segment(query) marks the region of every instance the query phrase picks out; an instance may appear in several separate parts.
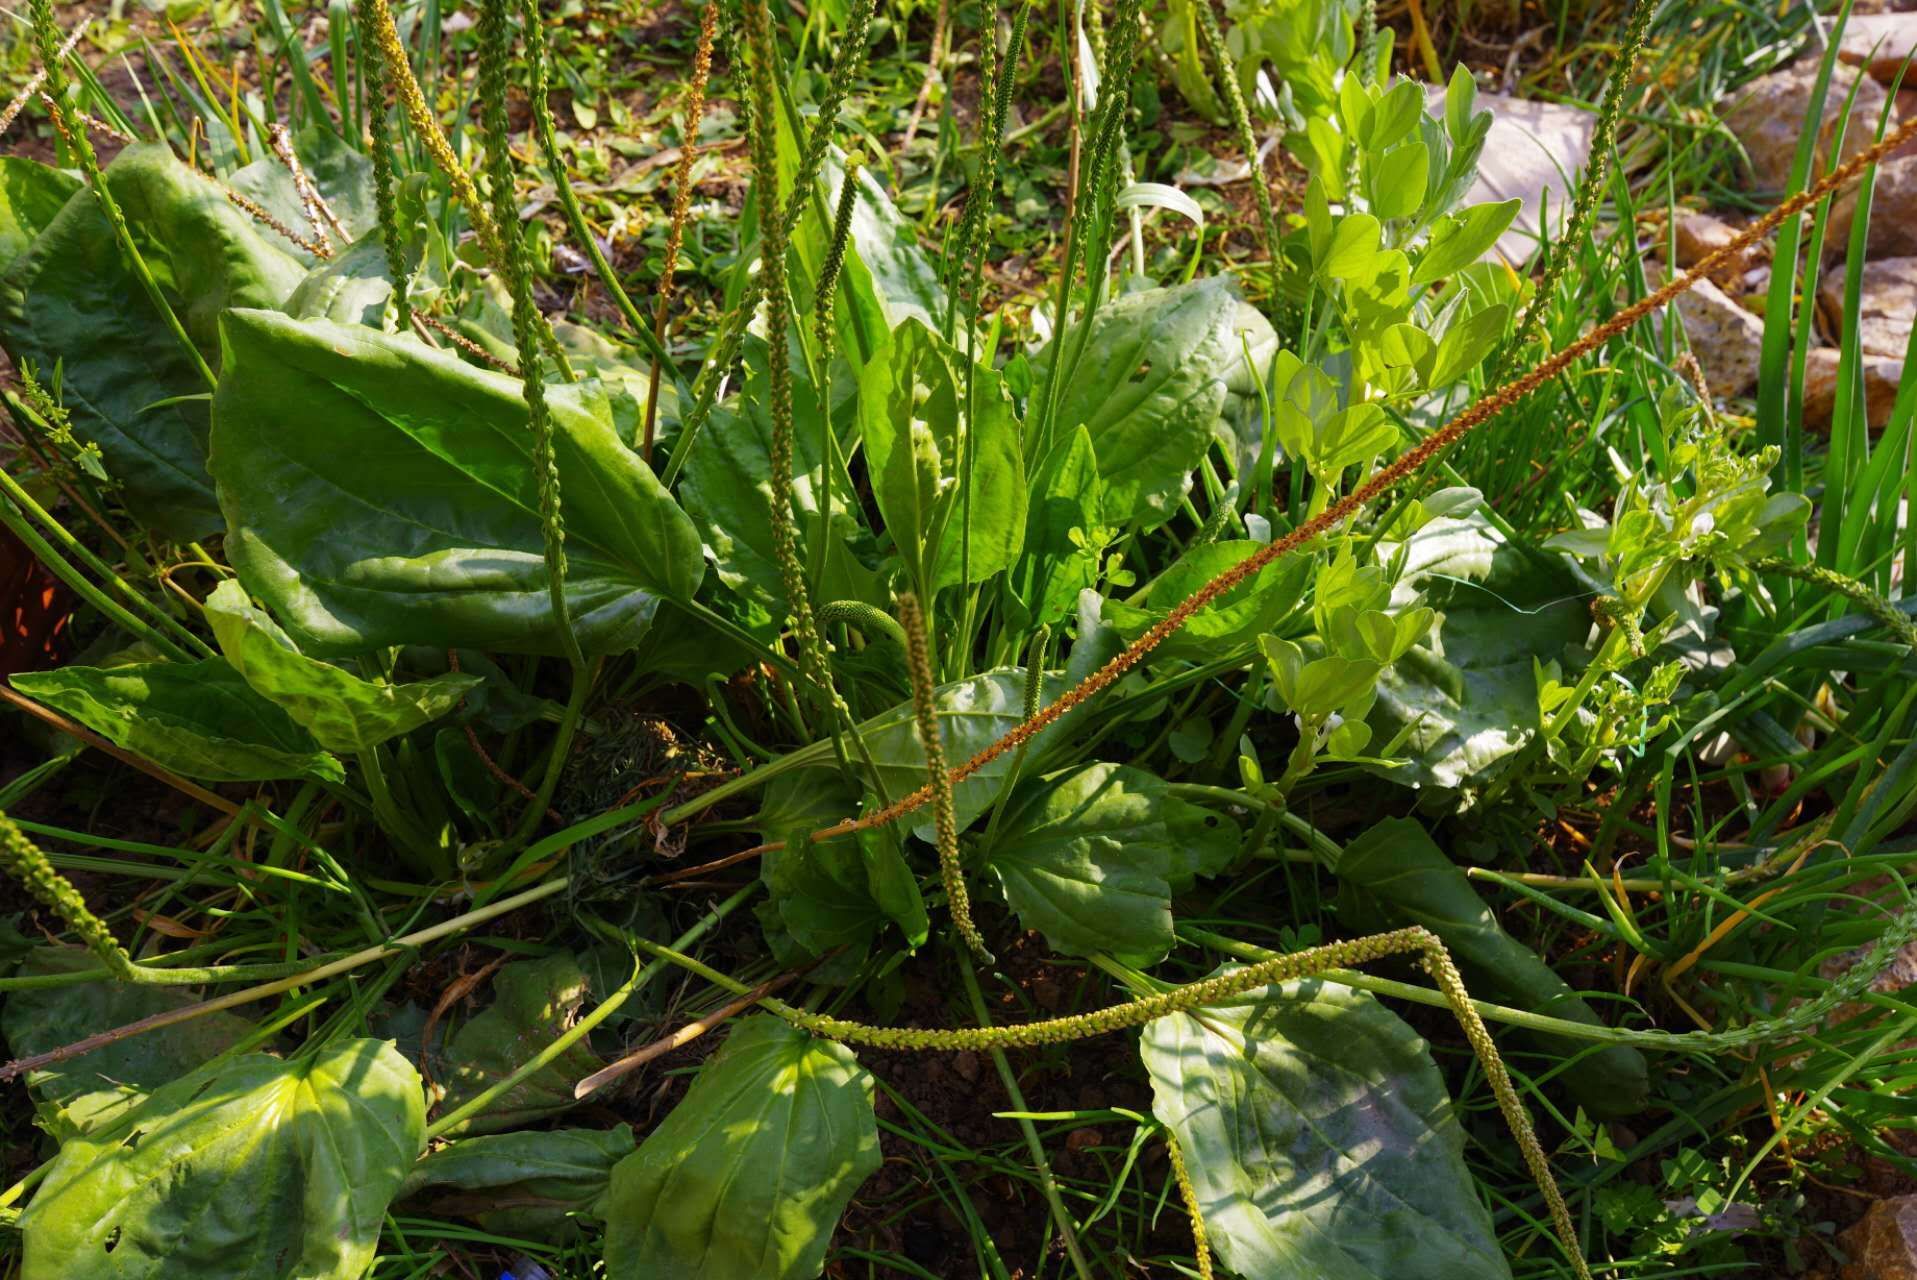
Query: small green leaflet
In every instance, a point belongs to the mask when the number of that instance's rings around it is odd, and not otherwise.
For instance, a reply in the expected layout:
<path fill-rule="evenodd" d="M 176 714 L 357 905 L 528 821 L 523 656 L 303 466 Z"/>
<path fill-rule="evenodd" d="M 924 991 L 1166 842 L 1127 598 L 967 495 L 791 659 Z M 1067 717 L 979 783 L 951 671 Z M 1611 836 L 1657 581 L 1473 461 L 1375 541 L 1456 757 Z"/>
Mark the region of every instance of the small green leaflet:
<path fill-rule="evenodd" d="M 303 656 L 270 617 L 252 605 L 237 581 L 223 581 L 205 601 L 207 617 L 225 657 L 256 692 L 283 708 L 292 719 L 307 729 L 324 749 L 351 755 L 410 731 L 453 710 L 467 691 L 481 683 L 477 676 L 449 674 L 401 686 L 364 680 L 329 664 Z"/>
<path fill-rule="evenodd" d="M 1463 1137 L 1443 1083 L 1422 1039 L 1370 995 L 1312 979 L 1266 989 L 1195 1015 L 1173 1014 L 1147 1024 L 1139 1047 L 1154 1088 L 1154 1115 L 1174 1131 L 1183 1149 L 1203 1218 L 1221 1260 L 1236 1274 L 1267 1280 L 1302 1276 L 1320 1280 L 1498 1280 L 1511 1274 L 1462 1155 Z"/>
<path fill-rule="evenodd" d="M 113 743 L 184 776 L 217 781 L 259 781 L 301 777 L 343 782 L 343 766 L 277 705 L 256 693 L 224 659 L 212 658 L 189 664 L 158 662 L 104 668 L 69 666 L 50 671 L 16 674 L 11 681 L 17 690 L 72 717 Z"/>
<path fill-rule="evenodd" d="M 1172 796 L 1167 782 L 1139 768 L 1096 762 L 1028 780 L 1015 789 L 985 859 L 1023 925 L 1042 932 L 1053 950 L 1077 956 L 1107 951 L 1130 964 L 1145 966 L 1163 959 L 1173 943 L 1172 894 L 1198 876 L 1220 873 L 1239 850 L 1239 833 L 1225 818 Z"/>
<path fill-rule="evenodd" d="M 387 1040 L 340 1041 L 293 1062 L 253 1053 L 199 1069 L 156 1091 L 111 1130 L 65 1143 L 20 1223 L 25 1240 L 21 1280 L 282 1280 L 293 1275 L 323 1280 L 357 1280 L 371 1262 L 390 1200 L 419 1153 L 424 1139 L 424 1101 L 418 1074 Z"/>
<path fill-rule="evenodd" d="M 881 1164 L 871 1077 L 846 1047 L 815 1038 L 768 1014 L 738 1022 L 722 1049 L 704 1066 L 684 1099 L 636 1151 L 615 1168 L 607 1201 L 606 1280 L 810 1280 L 820 1274 L 832 1232 L 852 1195 Z"/>

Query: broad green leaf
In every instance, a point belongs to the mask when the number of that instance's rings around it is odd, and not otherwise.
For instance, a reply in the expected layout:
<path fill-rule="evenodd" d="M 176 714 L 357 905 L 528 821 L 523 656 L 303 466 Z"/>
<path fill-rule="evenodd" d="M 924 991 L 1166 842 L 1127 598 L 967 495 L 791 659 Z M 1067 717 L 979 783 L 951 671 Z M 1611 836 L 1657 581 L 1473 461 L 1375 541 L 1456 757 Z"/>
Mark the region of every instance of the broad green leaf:
<path fill-rule="evenodd" d="M 29 247 L 82 185 L 79 179 L 70 174 L 22 156 L 0 156 L 0 272 Z"/>
<path fill-rule="evenodd" d="M 1413 924 L 1429 928 L 1449 950 L 1462 968 L 1474 995 L 1553 1017 L 1600 1027 L 1602 1020 L 1535 952 L 1507 935 L 1462 870 L 1452 863 L 1419 823 L 1395 817 L 1377 823 L 1346 844 L 1337 862 L 1341 915 L 1349 912 L 1348 899 L 1366 898 L 1381 905 L 1392 925 Z M 1642 1052 L 1625 1045 L 1597 1046 L 1560 1036 L 1532 1032 L 1531 1037 L 1554 1061 L 1577 1060 L 1558 1077 L 1585 1110 L 1603 1119 L 1635 1115 L 1648 1103 L 1648 1067 Z"/>
<path fill-rule="evenodd" d="M 371 159 L 328 129 L 308 127 L 293 140 L 295 150 L 315 190 L 345 226 L 350 240 L 359 240 L 378 228 Z M 266 155 L 233 172 L 227 179 L 227 185 L 258 203 L 285 226 L 310 236 L 312 231 L 288 166 L 276 156 Z M 311 265 L 318 265 L 303 249 L 275 235 L 274 242 Z M 329 223 L 327 234 L 336 251 L 343 248 Z"/>
<path fill-rule="evenodd" d="M 228 312 L 223 328 L 226 362 L 214 404 L 214 467 L 229 528 L 226 549 L 249 591 L 264 601 L 308 654 L 339 657 L 399 643 L 557 654 L 561 645 L 549 604 L 530 433 L 517 381 L 470 367 L 408 338 L 260 311 Z M 661 599 L 688 600 L 704 572 L 698 533 L 649 470 L 618 437 L 603 397 L 592 384 L 548 388 L 566 531 L 568 603 L 578 640 L 592 654 L 629 650 L 644 634 Z"/>
<path fill-rule="evenodd" d="M 746 381 L 736 412 L 715 419 L 691 446 L 679 494 L 697 527 L 721 582 L 730 591 L 741 592 L 783 616 L 787 599 L 775 556 L 771 524 L 771 419 L 766 346 L 751 338 L 745 347 Z M 876 604 L 889 603 L 855 551 L 864 550 L 877 560 L 872 535 L 864 526 L 852 485 L 842 466 L 833 468 L 831 517 L 824 581 L 813 586 L 823 600 L 857 599 Z M 822 423 L 815 390 L 795 367 L 792 502 L 806 564 L 820 532 Z"/>
<path fill-rule="evenodd" d="M 270 617 L 253 606 L 240 584 L 229 579 L 214 590 L 205 602 L 206 615 L 225 657 L 256 692 L 281 707 L 327 750 L 353 755 L 452 712 L 466 692 L 481 683 L 477 676 L 449 674 L 401 686 L 365 680 L 326 663 L 303 656 Z"/>
<path fill-rule="evenodd" d="M 1293 555 L 1273 562 L 1190 617 L 1183 627 L 1158 645 L 1156 658 L 1202 660 L 1217 657 L 1238 645 L 1248 645 L 1261 633 L 1272 630 L 1298 605 L 1308 581 L 1312 562 L 1308 556 Z M 1204 544 L 1186 553 L 1152 583 L 1139 607 L 1107 600 L 1102 616 L 1128 640 L 1137 638 L 1213 578 L 1261 551 L 1264 544 L 1242 539 Z"/>
<path fill-rule="evenodd" d="M 1078 956 L 1106 951 L 1133 965 L 1148 966 L 1164 958 L 1173 943 L 1172 893 L 1200 876 L 1221 872 L 1239 850 L 1239 833 L 1225 818 L 1171 796 L 1170 784 L 1143 769 L 1096 762 L 1025 781 L 1013 793 L 985 858 L 1024 927 L 1042 932 L 1053 950 Z"/>
<path fill-rule="evenodd" d="M 769 851 L 761 861 L 761 874 L 789 937 L 814 956 L 842 946 L 862 954 L 888 920 L 898 923 L 912 947 L 924 942 L 930 922 L 915 880 L 891 828 L 816 843 L 807 836 L 856 812 L 858 796 L 838 778 L 803 771 L 778 778 L 768 786 L 757 820 L 764 843 L 783 841 L 785 847 Z"/>
<path fill-rule="evenodd" d="M 1099 532 L 1104 525 L 1101 481 L 1089 432 L 1082 425 L 1065 435 L 1040 465 L 1033 481 L 1022 552 L 1011 576 L 1011 588 L 1028 615 L 1032 626 L 1060 623 L 1073 613 L 1079 592 L 1093 586 L 1099 575 Z"/>
<path fill-rule="evenodd" d="M 214 1013 L 161 1028 L 31 1072 L 26 1081 L 42 1105 L 41 1123 L 60 1140 L 98 1131 L 144 1099 L 153 1090 L 176 1079 L 232 1047 L 253 1031 L 253 1023 L 234 1014 Z M 190 989 L 105 981 L 54 988 L 29 988 L 11 992 L 0 1007 L 0 1030 L 12 1055 L 20 1058 L 56 1049 L 98 1032 L 197 1003 L 202 998 Z M 85 950 L 41 948 L 30 951 L 27 974 L 97 969 L 97 961 Z"/>
<path fill-rule="evenodd" d="M 572 956 L 563 954 L 505 965 L 492 978 L 493 1004 L 456 1030 L 444 1045 L 444 1069 L 436 1073 L 447 1085 L 442 1110 L 448 1113 L 503 1079 L 544 1049 L 571 1025 L 589 995 L 589 977 Z M 605 1065 L 584 1041 L 579 1041 L 502 1095 L 495 1103 L 451 1131 L 457 1134 L 474 1134 L 513 1128 L 575 1106 L 573 1084 Z"/>
<path fill-rule="evenodd" d="M 1418 1034 L 1369 995 L 1311 979 L 1253 992 L 1228 1005 L 1160 1018 L 1145 1027 L 1140 1051 L 1154 1088 L 1153 1113 L 1177 1134 L 1212 1244 L 1226 1267 L 1242 1277 L 1311 1277 L 1315 1280 L 1487 1280 L 1511 1275 L 1462 1155 L 1463 1136 L 1441 1078 Z"/>
<path fill-rule="evenodd" d="M 1477 261 L 1493 246 L 1515 218 L 1521 202 L 1515 198 L 1501 202 L 1477 204 L 1438 220 L 1433 226 L 1412 274 L 1412 284 L 1426 284 L 1444 278 Z"/>
<path fill-rule="evenodd" d="M 832 1233 L 850 1197 L 881 1163 L 870 1076 L 846 1047 L 810 1036 L 767 1014 L 740 1021 L 720 1051 L 704 1066 L 684 1099 L 634 1153 L 615 1167 L 607 1204 L 606 1280 L 810 1280 L 820 1274 Z"/>
<path fill-rule="evenodd" d="M 859 408 L 861 435 L 875 502 L 915 584 L 920 578 L 918 566 L 932 561 L 938 550 L 926 544 L 935 533 L 935 512 L 941 481 L 954 461 L 962 393 L 949 351 L 932 330 L 916 320 L 907 320 L 895 329 L 860 375 Z"/>
<path fill-rule="evenodd" d="M 357 1039 L 331 1044 L 295 1061 L 253 1053 L 195 1071 L 156 1091 L 109 1133 L 66 1142 L 24 1215 L 22 1280 L 277 1280 L 295 1276 L 327 1280 L 357 1280 L 371 1263 L 389 1201 L 419 1153 L 424 1137 L 424 1105 L 419 1075 L 388 1041 Z"/>
<path fill-rule="evenodd" d="M 1245 375 L 1247 356 L 1260 377 L 1276 346 L 1276 334 L 1263 316 L 1242 302 L 1227 279 L 1210 278 L 1177 287 L 1127 294 L 1102 305 L 1092 320 L 1084 353 L 1063 387 L 1053 438 L 1061 441 L 1079 424 L 1088 428 L 1103 485 L 1104 521 L 1121 528 L 1135 521 L 1152 527 L 1170 517 L 1213 440 L 1215 428 Z M 1068 348 L 1077 346 L 1076 330 L 1067 330 Z"/>
<path fill-rule="evenodd" d="M 946 455 L 952 459 L 950 481 L 941 516 L 943 527 L 933 571 L 933 589 L 982 582 L 1015 564 L 1024 541 L 1028 516 L 1028 487 L 1018 423 L 1000 374 L 981 365 L 974 370 L 970 435 L 973 454 L 968 474 L 964 455 L 956 441 Z"/>
<path fill-rule="evenodd" d="M 132 513 L 167 538 L 197 538 L 218 530 L 221 518 L 207 470 L 208 415 L 203 395 L 209 389 L 132 272 L 92 192 L 80 189 L 0 280 L 0 336 L 13 360 L 49 370 L 63 360 L 66 403 L 77 436 L 100 446 L 108 472 L 120 482 Z M 149 268 L 205 360 L 218 369 L 218 316 L 229 307 L 279 307 L 299 282 L 304 268 L 281 244 L 228 201 L 217 184 L 186 168 L 162 146 L 141 144 L 127 147 L 106 170 L 108 182 Z M 275 424 L 293 432 L 284 401 L 276 407 Z"/>
<path fill-rule="evenodd" d="M 564 1232 L 572 1214 L 598 1216 L 596 1206 L 608 1189 L 612 1168 L 636 1149 L 631 1127 L 621 1124 L 605 1130 L 573 1129 L 516 1132 L 459 1139 L 430 1154 L 412 1167 L 394 1200 L 419 1200 L 430 1213 L 472 1219 L 488 1232 L 545 1240 Z"/>
<path fill-rule="evenodd" d="M 1393 592 L 1393 611 L 1425 604 L 1438 615 L 1428 635 L 1377 678 L 1377 699 L 1371 718 L 1377 740 L 1388 741 L 1409 725 L 1400 753 L 1410 761 L 1384 775 L 1407 786 L 1458 788 L 1488 777 L 1491 766 L 1520 749 L 1535 733 L 1538 717 L 1533 663 L 1577 658 L 1590 626 L 1584 585 L 1555 557 L 1508 542 L 1480 513 L 1460 519 L 1434 519 L 1410 537 L 1405 572 Z"/>
<path fill-rule="evenodd" d="M 844 295 L 876 303 L 877 314 L 869 317 L 872 340 L 912 318 L 937 331 L 949 307 L 936 262 L 918 243 L 912 223 L 895 207 L 871 166 L 860 169 L 841 284 Z M 835 151 L 820 168 L 820 192 L 828 207 L 835 207 L 843 176 L 842 158 Z M 829 221 L 807 218 L 800 223 L 801 248 L 821 256 L 830 237 Z M 859 349 L 868 356 L 875 347 L 862 345 Z"/>
<path fill-rule="evenodd" d="M 1024 669 L 1004 668 L 938 687 L 936 698 L 942 742 L 949 767 L 956 766 L 999 739 L 1024 719 Z M 910 700 L 859 725 L 887 795 L 895 800 L 925 785 L 925 757 Z M 954 786 L 954 799 L 959 827 L 965 827 L 991 807 L 1015 753 L 1006 752 Z M 1027 767 L 1041 760 L 1044 749 L 1059 736 L 1059 724 L 1053 724 L 1032 741 Z M 1048 672 L 1041 681 L 1042 702 L 1049 702 L 1062 694 L 1067 687 L 1063 678 Z M 929 842 L 934 831 L 929 816 L 912 830 Z M 869 792 L 867 803 L 876 806 Z"/>
<path fill-rule="evenodd" d="M 216 781 L 258 781 L 300 777 L 343 782 L 344 770 L 282 708 L 255 692 L 226 660 L 215 658 L 188 664 L 160 662 L 105 668 L 69 666 L 50 671 L 17 674 L 10 680 L 17 690 L 70 716 L 108 740 L 178 774 Z"/>

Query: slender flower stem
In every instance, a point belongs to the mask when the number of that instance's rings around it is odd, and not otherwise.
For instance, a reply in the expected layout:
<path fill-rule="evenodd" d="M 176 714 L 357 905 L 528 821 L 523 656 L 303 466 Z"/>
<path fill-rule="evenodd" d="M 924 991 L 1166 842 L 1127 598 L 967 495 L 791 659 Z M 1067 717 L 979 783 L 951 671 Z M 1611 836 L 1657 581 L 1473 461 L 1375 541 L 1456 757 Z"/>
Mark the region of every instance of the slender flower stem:
<path fill-rule="evenodd" d="M 61 43 L 50 0 L 30 0 L 29 7 L 33 30 L 42 58 L 45 88 L 44 99 L 63 139 L 67 142 L 107 220 L 129 266 L 157 312 L 209 389 L 217 387 L 217 378 L 171 307 L 138 247 L 102 169 L 84 125 L 75 120 L 65 100 L 67 86 L 61 53 Z"/>
<path fill-rule="evenodd" d="M 493 214 L 500 251 L 498 261 L 510 289 L 514 334 L 532 441 L 531 465 L 536 483 L 550 605 L 564 654 L 577 669 L 586 663 L 573 628 L 564 591 L 567 566 L 560 484 L 553 441 L 553 425 L 545 394 L 538 335 L 542 317 L 535 302 L 517 209 L 506 100 L 506 86 L 511 0 L 485 0 L 479 24 L 481 54 L 480 93 L 489 183 L 492 188 Z"/>
<path fill-rule="evenodd" d="M 680 154 L 674 172 L 673 203 L 652 328 L 655 344 L 649 382 L 640 456 L 650 464 L 654 446 L 659 388 L 664 368 L 663 354 L 678 257 L 691 202 L 693 165 L 699 150 L 698 137 L 703 117 L 720 0 L 705 0 L 681 132 Z"/>

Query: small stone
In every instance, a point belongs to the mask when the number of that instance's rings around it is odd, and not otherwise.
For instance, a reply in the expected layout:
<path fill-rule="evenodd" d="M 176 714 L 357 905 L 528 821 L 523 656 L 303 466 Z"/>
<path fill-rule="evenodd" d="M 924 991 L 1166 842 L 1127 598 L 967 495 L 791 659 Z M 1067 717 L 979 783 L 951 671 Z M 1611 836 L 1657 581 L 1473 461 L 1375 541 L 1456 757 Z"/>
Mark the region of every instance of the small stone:
<path fill-rule="evenodd" d="M 1860 279 L 1859 341 L 1865 355 L 1901 357 L 1907 352 L 1913 323 L 1917 318 L 1917 257 L 1894 257 L 1865 262 Z M 1834 332 L 1841 327 L 1844 310 L 1845 272 L 1835 270 L 1824 273 L 1819 285 L 1819 303 Z"/>
<path fill-rule="evenodd" d="M 1806 364 L 1804 398 L 1804 425 L 1813 430 L 1828 431 L 1833 417 L 1840 352 L 1834 348 L 1816 348 L 1809 353 Z M 1902 359 L 1886 356 L 1866 355 L 1862 358 L 1867 422 L 1873 429 L 1880 428 L 1887 422 L 1902 379 L 1904 364 Z"/>
<path fill-rule="evenodd" d="M 1068 1151 L 1075 1153 L 1101 1145 L 1104 1140 L 1102 1132 L 1097 1127 L 1082 1127 L 1072 1130 L 1066 1137 L 1066 1147 Z"/>
<path fill-rule="evenodd" d="M 1901 1196 L 1876 1201 L 1862 1218 L 1838 1237 L 1838 1244 L 1849 1257 L 1839 1274 L 1839 1280 L 1917 1280 L 1917 1196 Z"/>
<path fill-rule="evenodd" d="M 1887 85 L 1893 83 L 1901 66 L 1917 49 L 1917 12 L 1854 14 L 1847 24 L 1839 48 L 1839 57 L 1848 64 L 1866 66 L 1874 78 Z"/>
<path fill-rule="evenodd" d="M 1757 385 L 1763 334 L 1763 320 L 1744 308 L 1707 279 L 1677 298 L 1677 307 L 1692 349 L 1715 397 L 1741 396 Z"/>
<path fill-rule="evenodd" d="M 981 1064 L 977 1053 L 967 1050 L 956 1054 L 953 1060 L 953 1068 L 958 1075 L 968 1083 L 976 1082 L 981 1072 Z"/>
<path fill-rule="evenodd" d="M 1879 167 L 1873 194 L 1867 248 L 1872 257 L 1917 255 L 1917 154 L 1885 161 Z M 1826 247 L 1841 254 L 1848 242 L 1849 228 L 1855 207 L 1855 200 L 1848 200 L 1833 212 L 1826 238 Z"/>
<path fill-rule="evenodd" d="M 1808 58 L 1750 83 L 1740 101 L 1723 118 L 1748 153 L 1757 188 L 1781 192 L 1787 183 L 1817 77 L 1817 60 Z M 1844 131 L 1842 155 L 1847 158 L 1869 147 L 1888 94 L 1883 87 L 1857 69 L 1840 65 L 1833 72 L 1824 105 L 1823 123 L 1819 137 L 1819 165 L 1828 154 L 1854 84 L 1858 86 L 1849 127 Z"/>
<path fill-rule="evenodd" d="M 1704 213 L 1687 213 L 1678 219 L 1673 233 L 1677 265 L 1688 269 L 1731 242 L 1738 233 L 1737 229 L 1717 218 Z M 1747 263 L 1741 254 L 1728 259 L 1712 272 L 1711 279 L 1726 285 L 1744 273 Z"/>

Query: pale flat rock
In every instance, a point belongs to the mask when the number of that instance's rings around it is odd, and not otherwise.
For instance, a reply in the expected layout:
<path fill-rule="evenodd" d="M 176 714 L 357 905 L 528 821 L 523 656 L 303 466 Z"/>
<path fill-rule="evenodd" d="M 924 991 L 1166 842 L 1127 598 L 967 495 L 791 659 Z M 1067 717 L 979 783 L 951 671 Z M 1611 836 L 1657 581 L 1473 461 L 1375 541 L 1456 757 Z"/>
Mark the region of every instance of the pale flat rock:
<path fill-rule="evenodd" d="M 1838 1236 L 1838 1244 L 1849 1257 L 1839 1274 L 1841 1280 L 1917 1280 L 1917 1196 L 1903 1196 L 1876 1201 L 1861 1220 Z"/>
<path fill-rule="evenodd" d="M 1862 350 L 1869 355 L 1901 357 L 1907 353 L 1913 322 L 1917 320 L 1917 257 L 1891 257 L 1865 262 L 1860 281 L 1859 336 Z M 1818 291 L 1820 305 L 1834 332 L 1842 323 L 1845 282 L 1841 269 L 1823 272 Z"/>
<path fill-rule="evenodd" d="M 1566 219 L 1578 176 L 1589 159 L 1596 114 L 1581 108 L 1502 95 L 1479 94 L 1475 103 L 1494 115 L 1474 182 L 1462 203 L 1502 202 L 1515 197 L 1522 201 L 1518 216 L 1496 244 L 1497 251 L 1512 264 L 1522 264 L 1537 247 L 1547 216 L 1554 238 Z M 1444 86 L 1428 89 L 1428 107 L 1442 114 Z"/>
<path fill-rule="evenodd" d="M 1917 12 L 1853 14 L 1846 26 L 1839 48 L 1839 58 L 1852 65 L 1867 66 L 1874 78 L 1886 85 L 1892 83 L 1905 59 L 1917 51 Z"/>
<path fill-rule="evenodd" d="M 1815 431 L 1829 431 L 1834 410 L 1840 353 L 1834 348 L 1816 348 L 1809 353 L 1806 362 L 1804 400 L 1804 426 Z M 1904 373 L 1904 361 L 1898 357 L 1866 354 L 1862 360 L 1867 421 L 1872 429 L 1881 429 L 1888 420 Z"/>
<path fill-rule="evenodd" d="M 1802 135 L 1817 74 L 1817 62 L 1808 58 L 1750 83 L 1723 120 L 1745 148 L 1757 189 L 1779 192 L 1786 187 L 1798 142 Z M 1818 153 L 1820 163 L 1829 155 L 1854 84 L 1857 88 L 1852 118 L 1844 133 L 1842 156 L 1847 157 L 1865 149 L 1874 137 L 1877 123 L 1888 96 L 1884 87 L 1857 68 L 1841 64 L 1834 69 L 1825 101 Z"/>
<path fill-rule="evenodd" d="M 1917 154 L 1888 160 L 1880 165 L 1873 193 L 1867 248 L 1872 256 L 1917 256 Z M 1842 207 L 1833 211 L 1825 243 L 1832 252 L 1841 253 L 1847 244 L 1855 202 L 1848 199 Z"/>

